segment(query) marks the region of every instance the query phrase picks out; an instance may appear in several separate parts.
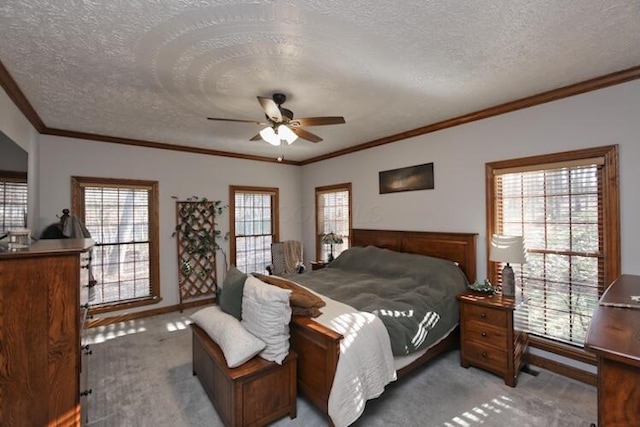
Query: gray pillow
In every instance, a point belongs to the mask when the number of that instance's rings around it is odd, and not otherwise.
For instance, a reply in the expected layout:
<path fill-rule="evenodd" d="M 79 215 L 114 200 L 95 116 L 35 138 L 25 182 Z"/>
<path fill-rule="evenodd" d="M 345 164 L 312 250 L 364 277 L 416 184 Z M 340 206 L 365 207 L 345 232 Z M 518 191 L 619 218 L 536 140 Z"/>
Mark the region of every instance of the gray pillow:
<path fill-rule="evenodd" d="M 219 304 L 222 311 L 233 316 L 238 320 L 242 320 L 242 301 L 244 285 L 247 275 L 244 273 L 231 266 L 225 277 L 219 299 Z"/>

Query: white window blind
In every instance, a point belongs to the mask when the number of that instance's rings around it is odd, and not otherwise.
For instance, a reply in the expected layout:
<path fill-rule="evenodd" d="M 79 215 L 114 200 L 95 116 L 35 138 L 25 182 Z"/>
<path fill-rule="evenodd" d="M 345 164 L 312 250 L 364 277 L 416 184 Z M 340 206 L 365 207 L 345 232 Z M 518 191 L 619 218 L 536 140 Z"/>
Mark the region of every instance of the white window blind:
<path fill-rule="evenodd" d="M 235 265 L 241 271 L 248 273 L 254 272 L 267 273 L 266 267 L 271 263 L 271 245 L 275 238 L 274 215 L 274 194 L 270 192 L 249 191 L 247 192 L 237 191 L 234 196 L 235 246 Z"/>
<path fill-rule="evenodd" d="M 495 192 L 495 232 L 499 234 L 524 236 L 527 253 L 527 263 L 520 265 L 513 265 L 520 291 L 529 298 L 526 322 L 530 333 L 582 347 L 588 325 L 604 286 L 602 182 L 602 159 L 593 159 L 575 164 L 551 165 L 536 169 L 502 171 L 494 178 Z M 502 265 L 495 263 L 496 272 L 502 269 Z"/>
<path fill-rule="evenodd" d="M 0 234 L 5 234 L 10 228 L 21 228 L 26 227 L 28 196 L 27 181 L 23 182 L 14 180 L 7 179 L 0 177 Z"/>
<path fill-rule="evenodd" d="M 96 242 L 93 253 L 93 273 L 97 281 L 96 297 L 91 304 L 96 305 L 124 302 L 153 297 L 150 270 L 150 213 L 149 206 L 151 189 L 84 185 L 84 222 L 92 237 Z"/>
<path fill-rule="evenodd" d="M 317 230 L 318 234 L 316 236 L 320 250 L 319 255 L 321 260 L 327 260 L 330 252 L 330 246 L 321 243 L 322 235 L 333 232 L 343 237 L 343 244 L 333 244 L 333 254 L 335 258 L 343 251 L 350 247 L 349 239 L 350 227 L 350 186 L 346 186 L 341 188 L 321 189 L 316 189 Z"/>

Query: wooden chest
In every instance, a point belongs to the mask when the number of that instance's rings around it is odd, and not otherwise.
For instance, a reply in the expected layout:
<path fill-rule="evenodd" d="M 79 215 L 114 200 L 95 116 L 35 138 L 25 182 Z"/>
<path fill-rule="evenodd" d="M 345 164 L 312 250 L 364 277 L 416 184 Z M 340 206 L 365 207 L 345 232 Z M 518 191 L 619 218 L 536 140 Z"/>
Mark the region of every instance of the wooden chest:
<path fill-rule="evenodd" d="M 197 325 L 192 324 L 193 336 L 193 371 L 198 377 L 226 427 L 247 426 L 263 426 L 288 414 L 292 420 L 297 416 L 296 400 L 297 396 L 296 379 L 296 370 L 297 354 L 291 351 L 281 365 L 267 361 L 257 356 L 237 368 L 228 368 L 222 352 L 218 345 Z"/>

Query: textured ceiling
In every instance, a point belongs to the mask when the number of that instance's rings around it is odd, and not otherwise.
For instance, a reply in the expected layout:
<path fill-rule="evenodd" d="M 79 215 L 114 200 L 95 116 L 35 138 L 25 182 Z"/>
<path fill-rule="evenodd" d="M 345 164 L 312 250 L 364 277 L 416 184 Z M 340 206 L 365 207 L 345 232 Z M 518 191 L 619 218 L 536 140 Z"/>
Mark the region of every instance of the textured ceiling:
<path fill-rule="evenodd" d="M 283 154 L 287 160 L 303 160 L 620 70 L 640 65 L 640 3 L 636 0 L 491 0 L 483 1 L 295 0 L 249 1 L 131 0 L 127 1 L 93 0 L 9 0 L 0 3 L 0 60 L 47 127 L 52 128 L 272 157 Z M 260 130 L 258 125 L 208 121 L 206 117 L 264 120 L 264 114 L 255 96 L 268 96 L 278 91 L 288 95 L 286 106 L 299 117 L 338 115 L 345 117 L 347 124 L 307 128 L 325 139 L 317 145 L 300 139 L 283 149 L 248 140 Z"/>

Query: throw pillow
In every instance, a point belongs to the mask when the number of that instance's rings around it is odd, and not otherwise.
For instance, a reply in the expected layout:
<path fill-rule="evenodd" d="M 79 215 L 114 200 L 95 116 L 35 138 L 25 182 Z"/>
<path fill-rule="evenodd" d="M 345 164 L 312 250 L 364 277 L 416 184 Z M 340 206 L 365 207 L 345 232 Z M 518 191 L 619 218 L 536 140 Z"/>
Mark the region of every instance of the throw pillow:
<path fill-rule="evenodd" d="M 216 306 L 211 306 L 198 311 L 191 316 L 192 321 L 202 328 L 221 349 L 223 353 L 228 367 L 234 368 L 243 364 L 255 356 L 265 348 L 265 343 L 250 333 L 241 325 L 240 321 L 232 316 L 221 311 L 220 307 Z"/>
<path fill-rule="evenodd" d="M 219 302 L 220 308 L 225 312 L 235 317 L 236 319 L 241 320 L 242 316 L 242 302 L 244 285 L 247 275 L 244 273 L 231 266 L 226 275 L 222 285 Z"/>
<path fill-rule="evenodd" d="M 291 308 L 289 302 L 291 291 L 268 285 L 250 275 L 246 279 L 243 293 L 242 306 L 243 317 L 241 323 L 248 331 L 265 342 L 266 347 L 260 354 L 261 358 L 281 364 L 289 351 L 289 324 L 291 317 Z"/>

